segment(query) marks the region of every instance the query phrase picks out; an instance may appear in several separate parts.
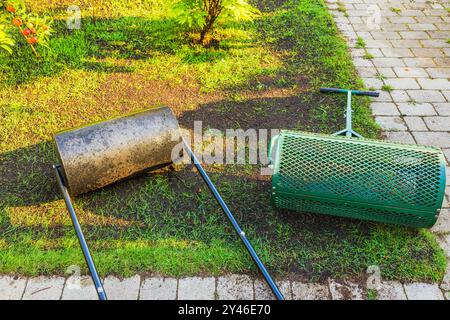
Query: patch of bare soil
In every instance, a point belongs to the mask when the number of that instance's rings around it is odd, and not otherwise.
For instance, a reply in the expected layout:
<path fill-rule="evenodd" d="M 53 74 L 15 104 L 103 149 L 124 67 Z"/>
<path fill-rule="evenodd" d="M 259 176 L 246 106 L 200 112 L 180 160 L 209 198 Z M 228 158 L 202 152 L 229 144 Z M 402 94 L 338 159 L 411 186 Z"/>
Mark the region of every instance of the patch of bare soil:
<path fill-rule="evenodd" d="M 257 129 L 264 128 L 268 129 L 275 128 L 291 128 L 300 127 L 305 120 L 311 106 L 303 101 L 302 94 L 307 88 L 307 79 L 298 79 L 296 89 L 280 88 L 273 85 L 273 79 L 269 78 L 261 79 L 259 83 L 265 83 L 267 89 L 262 90 L 244 89 L 237 91 L 221 91 L 210 93 L 201 93 L 200 86 L 191 79 L 186 79 L 182 85 L 172 83 L 168 81 L 148 80 L 140 75 L 125 73 L 115 73 L 110 75 L 106 82 L 100 88 L 95 98 L 99 105 L 103 106 L 102 113 L 109 114 L 108 110 L 120 110 L 124 113 L 155 106 L 170 106 L 182 126 L 192 130 L 194 121 L 203 121 L 203 126 L 217 129 L 238 128 L 253 128 Z M 238 102 L 234 97 L 239 96 Z"/>

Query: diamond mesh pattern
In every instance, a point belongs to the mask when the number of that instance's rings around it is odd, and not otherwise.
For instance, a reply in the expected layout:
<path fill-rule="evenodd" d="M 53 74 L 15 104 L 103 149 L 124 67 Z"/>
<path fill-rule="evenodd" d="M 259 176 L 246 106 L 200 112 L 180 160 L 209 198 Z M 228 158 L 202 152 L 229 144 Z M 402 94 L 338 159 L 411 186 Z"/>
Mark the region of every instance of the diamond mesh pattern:
<path fill-rule="evenodd" d="M 274 160 L 273 193 L 273 202 L 277 207 L 301 211 L 344 216 L 421 227 L 430 227 L 436 220 L 437 210 L 442 204 L 445 185 L 445 165 L 441 151 L 437 148 L 405 145 L 372 140 L 330 136 L 285 131 L 280 134 Z"/>

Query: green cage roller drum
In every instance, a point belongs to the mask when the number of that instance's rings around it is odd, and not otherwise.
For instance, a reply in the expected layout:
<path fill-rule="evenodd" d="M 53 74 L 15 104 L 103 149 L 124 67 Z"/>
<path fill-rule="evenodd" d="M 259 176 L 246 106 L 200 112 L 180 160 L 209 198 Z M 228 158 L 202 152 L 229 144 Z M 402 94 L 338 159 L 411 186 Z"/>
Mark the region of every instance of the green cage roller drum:
<path fill-rule="evenodd" d="M 272 203 L 277 207 L 297 211 L 331 215 L 402 225 L 419 228 L 430 228 L 435 224 L 439 215 L 445 194 L 445 159 L 442 151 L 438 148 L 366 139 L 352 129 L 352 95 L 377 97 L 377 92 L 327 88 L 320 88 L 321 92 L 347 94 L 346 128 L 332 135 L 326 135 L 285 130 L 272 139 L 269 149 L 269 158 L 273 168 L 272 187 Z"/>
<path fill-rule="evenodd" d="M 422 228 L 429 228 L 435 224 L 443 201 L 445 186 L 445 162 L 443 152 L 437 148 L 413 145 L 406 145 L 366 139 L 360 139 L 287 131 L 282 131 L 274 140 L 271 148 L 274 173 L 272 179 L 272 202 L 277 207 L 297 211 L 333 215 Z"/>

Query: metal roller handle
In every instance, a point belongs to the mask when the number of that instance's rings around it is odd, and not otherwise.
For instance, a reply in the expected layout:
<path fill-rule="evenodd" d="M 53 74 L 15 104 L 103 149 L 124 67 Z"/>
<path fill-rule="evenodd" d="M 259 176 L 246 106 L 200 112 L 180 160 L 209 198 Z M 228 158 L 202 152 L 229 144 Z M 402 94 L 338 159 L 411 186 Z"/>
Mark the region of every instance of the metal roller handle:
<path fill-rule="evenodd" d="M 276 284 L 273 280 L 262 262 L 246 237 L 245 232 L 241 228 L 217 190 L 205 171 L 192 151 L 189 146 L 183 138 L 184 147 L 202 178 L 212 193 L 226 215 L 232 224 L 253 260 L 263 275 L 270 288 L 278 300 L 284 300 L 284 298 Z"/>
<path fill-rule="evenodd" d="M 86 241 L 72 204 L 68 190 L 63 181 L 64 181 L 58 165 L 54 165 L 53 167 L 55 171 L 57 181 L 64 199 L 66 206 L 68 210 L 75 230 L 85 259 L 89 269 L 99 300 L 107 300 L 107 296 L 97 271 L 95 265 L 94 261 L 90 253 L 89 248 Z"/>
<path fill-rule="evenodd" d="M 348 94 L 346 93 L 351 92 L 352 95 L 364 96 L 379 97 L 380 93 L 379 92 L 371 91 L 350 90 L 345 89 L 331 88 L 320 88 L 320 92 L 327 93 L 343 93 Z"/>

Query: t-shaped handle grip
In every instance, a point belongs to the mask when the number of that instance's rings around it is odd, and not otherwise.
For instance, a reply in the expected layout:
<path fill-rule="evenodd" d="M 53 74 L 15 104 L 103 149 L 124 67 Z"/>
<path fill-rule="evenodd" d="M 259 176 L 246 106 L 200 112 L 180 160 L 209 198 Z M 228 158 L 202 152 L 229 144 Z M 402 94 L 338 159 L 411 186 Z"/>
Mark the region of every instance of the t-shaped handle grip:
<path fill-rule="evenodd" d="M 320 88 L 320 92 L 329 93 L 343 93 L 348 94 L 346 93 L 351 92 L 352 95 L 369 96 L 375 97 L 379 97 L 379 92 L 371 91 L 350 90 L 345 89 L 331 88 Z"/>

